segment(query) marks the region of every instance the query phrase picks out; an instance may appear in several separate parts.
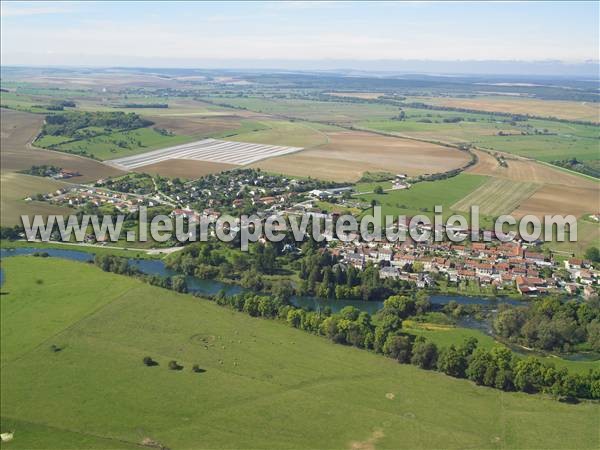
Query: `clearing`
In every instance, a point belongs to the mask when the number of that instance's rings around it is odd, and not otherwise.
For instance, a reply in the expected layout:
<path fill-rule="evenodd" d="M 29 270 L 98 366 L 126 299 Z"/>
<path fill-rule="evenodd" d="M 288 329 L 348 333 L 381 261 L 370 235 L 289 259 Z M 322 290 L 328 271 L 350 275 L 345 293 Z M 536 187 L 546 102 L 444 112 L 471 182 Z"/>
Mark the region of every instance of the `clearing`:
<path fill-rule="evenodd" d="M 353 443 L 371 441 L 378 448 L 565 448 L 596 449 L 600 443 L 597 428 L 600 412 L 599 404 L 568 405 L 542 396 L 502 392 L 437 373 L 420 370 L 365 351 L 339 345 L 282 324 L 231 311 L 204 300 L 146 285 L 136 280 L 103 272 L 91 265 L 49 258 L 13 257 L 1 261 L 6 277 L 1 305 L 2 387 L 2 432 L 9 429 L 15 432 L 10 448 L 129 448 L 136 444 L 153 441 L 169 448 L 349 448 Z M 169 360 L 175 360 L 185 368 L 179 372 L 166 369 Z M 149 368 L 141 363 L 144 356 L 150 356 L 160 364 Z M 196 363 L 207 371 L 198 375 L 189 369 Z"/>

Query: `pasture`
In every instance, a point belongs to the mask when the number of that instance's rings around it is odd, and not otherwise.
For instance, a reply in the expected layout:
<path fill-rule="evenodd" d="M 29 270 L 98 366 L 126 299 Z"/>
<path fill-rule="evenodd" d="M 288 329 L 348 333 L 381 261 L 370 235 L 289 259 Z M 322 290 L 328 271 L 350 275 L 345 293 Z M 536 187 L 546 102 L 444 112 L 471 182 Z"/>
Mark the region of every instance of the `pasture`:
<path fill-rule="evenodd" d="M 540 186 L 534 183 L 520 182 L 496 178 L 491 178 L 484 184 L 451 206 L 453 210 L 469 212 L 471 205 L 478 205 L 482 214 L 493 216 L 510 213 L 535 193 Z"/>
<path fill-rule="evenodd" d="M 173 293 L 81 263 L 29 257 L 14 257 L 2 261 L 6 281 L 1 304 L 2 392 L 2 430 L 16 433 L 7 448 L 128 448 L 150 442 L 170 448 L 407 448 L 567 448 L 596 449 L 600 443 L 597 431 L 600 409 L 597 404 L 568 405 L 542 396 L 497 391 L 437 373 L 420 370 L 365 351 L 338 345 L 274 321 L 252 318 L 191 296 Z M 144 356 L 152 356 L 160 365 L 148 368 L 141 363 Z M 179 371 L 166 369 L 168 360 L 177 360 L 184 368 Z M 199 364 L 206 372 L 192 373 L 191 364 Z"/>
<path fill-rule="evenodd" d="M 499 112 L 539 116 L 540 117 L 552 117 L 569 120 L 579 120 L 600 123 L 600 103 L 534 99 L 504 96 L 478 96 L 469 98 L 435 97 L 417 97 L 412 100 L 422 102 L 429 104 L 491 112 Z"/>
<path fill-rule="evenodd" d="M 178 135 L 179 136 L 161 134 L 153 128 L 141 128 L 133 130 L 117 132 L 93 137 L 86 139 L 72 141 L 53 145 L 54 149 L 70 153 L 81 154 L 93 158 L 103 160 L 139 154 L 155 149 L 176 145 L 190 141 L 191 137 Z M 40 143 L 36 141 L 36 145 Z"/>
<path fill-rule="evenodd" d="M 458 150 L 433 144 L 357 131 L 335 131 L 327 133 L 328 143 L 324 145 L 287 156 L 265 160 L 254 166 L 269 171 L 298 176 L 306 176 L 337 181 L 357 181 L 365 171 L 377 172 L 382 171 L 412 175 L 441 172 L 462 166 L 470 160 L 469 154 Z"/>
<path fill-rule="evenodd" d="M 462 173 L 454 177 L 442 180 L 418 183 L 406 190 L 396 190 L 388 191 L 382 194 L 370 194 L 358 195 L 359 200 L 369 203 L 374 200 L 381 206 L 383 215 L 398 215 L 403 214 L 411 217 L 420 213 L 433 218 L 434 206 L 441 205 L 444 209 L 444 217 L 451 215 L 452 211 L 456 211 L 453 206 L 460 200 L 486 183 L 487 177 Z"/>
<path fill-rule="evenodd" d="M 153 164 L 157 164 L 164 161 L 175 159 L 195 160 L 237 165 L 246 165 L 263 159 L 295 152 L 301 148 L 276 146 L 209 139 L 203 140 L 136 155 L 107 161 L 106 163 L 123 170 L 130 170 Z"/>

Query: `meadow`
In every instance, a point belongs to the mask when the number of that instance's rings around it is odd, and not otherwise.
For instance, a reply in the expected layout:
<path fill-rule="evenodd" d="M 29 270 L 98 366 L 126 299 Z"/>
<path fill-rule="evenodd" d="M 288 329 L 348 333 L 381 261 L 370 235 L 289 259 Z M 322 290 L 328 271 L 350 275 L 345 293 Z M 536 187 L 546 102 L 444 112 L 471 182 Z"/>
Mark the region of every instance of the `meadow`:
<path fill-rule="evenodd" d="M 488 448 L 597 448 L 600 442 L 597 430 L 600 408 L 591 402 L 572 406 L 538 395 L 502 392 L 406 365 L 358 349 L 341 346 L 273 321 L 260 319 L 227 310 L 204 300 L 146 285 L 136 280 L 102 272 L 91 265 L 45 258 L 15 257 L 1 261 L 5 276 L 1 306 L 2 392 L 2 431 L 14 431 L 14 440 L 2 448 L 129 448 L 142 443 L 174 448 Z M 151 356 L 159 365 L 150 368 L 141 363 L 144 356 Z M 167 361 L 177 360 L 183 370 L 168 370 Z M 196 374 L 189 369 L 196 363 L 206 372 Z"/>
<path fill-rule="evenodd" d="M 81 154 L 96 159 L 104 160 L 134 155 L 160 148 L 181 144 L 193 140 L 188 136 L 165 135 L 160 133 L 153 128 L 141 128 L 136 130 L 116 132 L 104 135 L 97 136 L 85 139 L 56 144 L 51 147 L 54 149 L 70 153 Z M 35 144 L 42 146 L 38 140 Z"/>
<path fill-rule="evenodd" d="M 434 181 L 427 181 L 414 184 L 410 189 L 388 191 L 381 194 L 370 193 L 356 196 L 362 201 L 369 203 L 374 200 L 381 206 L 383 215 L 397 215 L 401 214 L 412 216 L 422 213 L 432 219 L 435 205 L 442 205 L 444 218 L 455 212 L 453 205 L 486 183 L 487 177 L 462 173 L 449 179 Z M 382 187 L 387 187 L 382 182 Z"/>

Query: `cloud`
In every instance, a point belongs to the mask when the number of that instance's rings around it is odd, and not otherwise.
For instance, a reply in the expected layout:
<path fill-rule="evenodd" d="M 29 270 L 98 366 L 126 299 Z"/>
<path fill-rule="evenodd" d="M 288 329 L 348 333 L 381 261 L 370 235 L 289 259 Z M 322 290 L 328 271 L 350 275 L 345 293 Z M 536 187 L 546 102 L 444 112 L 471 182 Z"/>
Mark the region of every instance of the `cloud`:
<path fill-rule="evenodd" d="M 63 4 L 45 4 L 41 2 L 29 3 L 22 3 L 3 1 L 5 2 L 1 2 L 0 11 L 1 18 L 41 15 L 54 14 L 60 14 L 74 11 L 71 5 Z"/>

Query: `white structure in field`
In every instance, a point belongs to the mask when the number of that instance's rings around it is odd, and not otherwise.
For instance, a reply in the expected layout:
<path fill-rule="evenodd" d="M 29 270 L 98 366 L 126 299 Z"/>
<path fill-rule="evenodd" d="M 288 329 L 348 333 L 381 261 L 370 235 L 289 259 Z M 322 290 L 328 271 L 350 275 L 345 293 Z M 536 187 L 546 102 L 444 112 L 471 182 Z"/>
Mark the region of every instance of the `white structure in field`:
<path fill-rule="evenodd" d="M 129 170 L 173 159 L 184 159 L 215 162 L 238 165 L 247 165 L 267 158 L 284 155 L 302 150 L 303 148 L 278 146 L 218 140 L 214 139 L 205 139 L 203 140 L 140 154 L 107 161 L 105 163 L 120 169 Z"/>

